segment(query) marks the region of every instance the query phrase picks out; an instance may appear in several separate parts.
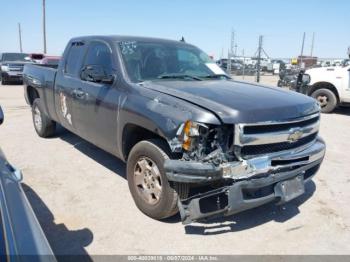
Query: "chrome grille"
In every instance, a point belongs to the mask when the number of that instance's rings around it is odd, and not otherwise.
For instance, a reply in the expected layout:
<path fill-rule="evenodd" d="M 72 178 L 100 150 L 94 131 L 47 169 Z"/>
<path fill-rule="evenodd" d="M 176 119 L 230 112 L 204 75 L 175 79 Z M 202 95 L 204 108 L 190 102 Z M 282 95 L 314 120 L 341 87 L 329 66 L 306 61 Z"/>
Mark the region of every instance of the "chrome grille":
<path fill-rule="evenodd" d="M 19 72 L 23 71 L 23 67 L 25 67 L 21 64 L 10 64 L 8 68 L 9 68 L 9 71 L 21 71 Z"/>
<path fill-rule="evenodd" d="M 320 116 L 318 113 L 312 115 L 290 121 L 276 122 L 268 122 L 249 124 L 238 124 L 235 128 L 235 140 L 234 145 L 236 154 L 240 157 L 244 159 L 250 158 L 254 156 L 261 155 L 300 148 L 314 141 L 318 136 Z"/>

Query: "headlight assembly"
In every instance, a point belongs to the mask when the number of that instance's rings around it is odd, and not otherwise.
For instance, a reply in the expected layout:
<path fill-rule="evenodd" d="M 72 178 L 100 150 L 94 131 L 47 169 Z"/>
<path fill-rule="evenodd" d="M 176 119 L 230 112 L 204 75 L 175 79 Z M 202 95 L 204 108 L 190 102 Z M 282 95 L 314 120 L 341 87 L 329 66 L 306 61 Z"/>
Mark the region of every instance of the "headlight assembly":
<path fill-rule="evenodd" d="M 182 148 L 187 151 L 191 150 L 192 149 L 195 142 L 196 138 L 200 136 L 200 129 L 202 128 L 209 129 L 206 125 L 188 120 L 183 124 L 180 127 L 178 131 L 178 135 L 179 139 L 182 143 Z"/>
<path fill-rule="evenodd" d="M 6 72 L 10 71 L 9 70 L 9 69 L 8 65 L 1 65 L 1 71 Z"/>

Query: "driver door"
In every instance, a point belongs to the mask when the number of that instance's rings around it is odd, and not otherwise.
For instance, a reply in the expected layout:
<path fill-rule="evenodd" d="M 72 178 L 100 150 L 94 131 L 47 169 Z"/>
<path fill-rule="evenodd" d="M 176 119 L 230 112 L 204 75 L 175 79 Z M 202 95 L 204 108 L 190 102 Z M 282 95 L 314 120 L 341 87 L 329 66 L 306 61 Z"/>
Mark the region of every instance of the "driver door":
<path fill-rule="evenodd" d="M 80 114 L 79 133 L 83 133 L 85 138 L 89 141 L 109 152 L 114 152 L 116 148 L 117 138 L 117 115 L 118 103 L 121 93 L 115 85 L 113 80 L 109 83 L 98 78 L 98 75 L 101 76 L 101 71 L 107 76 L 113 76 L 115 72 L 112 53 L 110 48 L 107 43 L 96 41 L 92 41 L 89 45 L 82 67 L 80 76 L 81 78 L 81 85 L 79 90 L 74 94 L 75 98 L 79 101 L 76 108 L 78 116 Z M 90 70 L 88 78 L 85 72 Z"/>

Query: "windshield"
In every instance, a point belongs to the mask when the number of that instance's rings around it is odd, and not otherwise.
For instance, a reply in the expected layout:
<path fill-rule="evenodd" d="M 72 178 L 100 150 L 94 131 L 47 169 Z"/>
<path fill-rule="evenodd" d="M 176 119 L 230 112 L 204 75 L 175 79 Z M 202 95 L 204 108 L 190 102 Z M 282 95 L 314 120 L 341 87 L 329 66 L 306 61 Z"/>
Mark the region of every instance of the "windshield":
<path fill-rule="evenodd" d="M 201 78 L 209 78 L 209 79 L 225 75 L 225 72 L 203 52 L 197 48 L 193 46 L 180 43 L 162 42 L 151 42 L 130 41 L 118 43 L 127 72 L 132 82 L 141 82 L 146 80 L 165 79 L 175 79 L 180 78 L 190 80 L 201 80 Z"/>
<path fill-rule="evenodd" d="M 28 57 L 28 54 L 20 53 L 4 53 L 2 57 L 2 61 L 26 61 L 25 58 L 26 57 Z"/>

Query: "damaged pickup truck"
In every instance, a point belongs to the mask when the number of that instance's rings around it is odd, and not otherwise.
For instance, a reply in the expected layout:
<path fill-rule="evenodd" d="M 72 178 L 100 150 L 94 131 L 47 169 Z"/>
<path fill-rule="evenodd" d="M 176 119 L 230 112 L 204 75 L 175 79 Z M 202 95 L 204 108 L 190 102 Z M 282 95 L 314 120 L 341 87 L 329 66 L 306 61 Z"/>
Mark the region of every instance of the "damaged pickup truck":
<path fill-rule="evenodd" d="M 24 69 L 24 84 L 26 101 L 32 106 L 34 128 L 39 136 L 48 137 L 54 135 L 56 123 L 116 156 L 127 163 L 127 179 L 131 194 L 138 208 L 152 218 L 161 219 L 171 216 L 179 211 L 184 224 L 215 216 L 229 215 L 270 202 L 284 203 L 301 195 L 305 192 L 304 184 L 312 178 L 319 168 L 325 153 L 325 143 L 318 135 L 320 119 L 320 108 L 315 100 L 303 95 L 270 87 L 234 81 L 221 70 L 204 52 L 192 45 L 183 42 L 149 38 L 118 36 L 90 36 L 74 38 L 68 44 L 57 69 L 36 65 L 26 65 Z"/>

